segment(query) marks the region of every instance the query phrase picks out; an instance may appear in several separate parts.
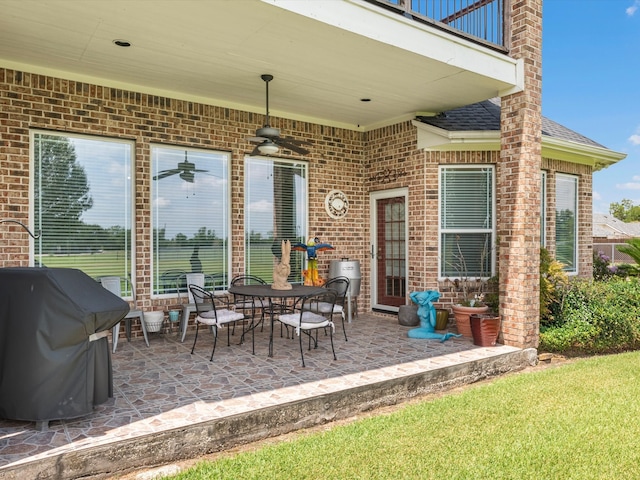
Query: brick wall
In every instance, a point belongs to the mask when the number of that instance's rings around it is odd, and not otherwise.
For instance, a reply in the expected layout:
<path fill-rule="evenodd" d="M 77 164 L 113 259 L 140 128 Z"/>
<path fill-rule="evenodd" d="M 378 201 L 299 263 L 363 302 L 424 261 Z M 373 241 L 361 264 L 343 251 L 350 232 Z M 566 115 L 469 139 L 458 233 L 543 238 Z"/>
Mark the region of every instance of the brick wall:
<path fill-rule="evenodd" d="M 313 141 L 309 161 L 309 233 L 335 246 L 337 250 L 319 255 L 320 273 L 326 276 L 331 259 L 348 258 L 361 261 L 362 282 L 359 310 L 370 309 L 370 193 L 383 190 L 407 187 L 409 227 L 408 291 L 436 289 L 442 292 L 441 304 L 455 300 L 456 293 L 438 280 L 438 165 L 443 164 L 497 164 L 497 193 L 501 254 L 511 251 L 518 262 L 500 266 L 501 278 L 507 278 L 501 286 L 501 305 L 506 318 L 504 340 L 515 345 L 534 345 L 537 340 L 537 311 L 527 309 L 536 304 L 537 276 L 528 274 L 538 271 L 539 214 L 539 179 L 541 167 L 549 172 L 547 190 L 547 239 L 554 238 L 554 172 L 580 174 L 580 272 L 591 271 L 591 168 L 547 159 L 542 164 L 539 155 L 539 61 L 528 60 L 527 75 L 534 88 L 507 98 L 503 104 L 504 127 L 502 152 L 424 152 L 416 149 L 416 131 L 409 121 L 365 133 L 272 117 L 271 126 Z M 244 272 L 244 156 L 254 148 L 246 141 L 263 123 L 263 115 L 44 76 L 0 69 L 0 180 L 3 186 L 0 196 L 0 217 L 29 222 L 29 130 L 38 129 L 130 139 L 135 141 L 136 190 L 135 213 L 137 295 L 143 309 L 172 307 L 177 299 L 150 299 L 150 143 L 159 143 L 221 150 L 231 152 L 232 275 Z M 0 223 L 0 266 L 28 265 L 29 258 L 29 236 L 17 225 Z M 347 216 L 335 221 L 324 212 L 324 198 L 330 189 L 344 190 L 351 205 Z M 521 48 L 526 47 L 529 41 L 525 34 Z"/>
<path fill-rule="evenodd" d="M 150 182 L 150 144 L 155 143 L 214 149 L 231 152 L 232 276 L 244 272 L 244 158 L 254 147 L 244 139 L 253 135 L 263 122 L 263 115 L 230 109 L 10 70 L 0 69 L 0 180 L 3 186 L 0 195 L 0 219 L 10 218 L 29 224 L 29 131 L 38 129 L 135 140 L 135 191 L 136 283 L 138 302 L 143 309 L 160 308 L 176 305 L 177 299 L 151 299 L 150 291 L 151 277 L 150 265 L 151 229 Z M 363 189 L 363 150 L 365 135 L 361 132 L 272 117 L 271 126 L 313 142 L 311 152 L 305 159 L 309 164 L 309 233 L 335 246 L 337 250 L 319 255 L 320 274 L 327 275 L 331 260 L 346 257 L 363 260 L 368 248 L 365 225 L 368 221 L 368 206 Z M 0 266 L 27 266 L 29 261 L 29 236 L 17 224 L 0 224 Z M 324 211 L 324 196 L 330 189 L 341 189 L 349 197 L 350 207 L 348 215 L 340 220 L 331 219 Z"/>
<path fill-rule="evenodd" d="M 504 343 L 520 347 L 537 347 L 539 328 L 539 274 L 541 135 L 542 24 L 542 1 L 511 2 L 511 56 L 522 61 L 524 68 L 524 91 L 501 98 L 501 157 L 497 167 L 498 201 L 498 234 L 501 259 L 499 270 L 500 311 L 502 318 L 501 335 Z"/>
<path fill-rule="evenodd" d="M 591 278 L 593 273 L 593 220 L 592 197 L 592 178 L 593 170 L 591 166 L 566 162 L 558 160 L 542 158 L 542 169 L 547 172 L 547 202 L 546 221 L 546 247 L 552 256 L 555 256 L 555 224 L 556 194 L 555 190 L 556 174 L 560 173 L 578 176 L 578 277 Z"/>

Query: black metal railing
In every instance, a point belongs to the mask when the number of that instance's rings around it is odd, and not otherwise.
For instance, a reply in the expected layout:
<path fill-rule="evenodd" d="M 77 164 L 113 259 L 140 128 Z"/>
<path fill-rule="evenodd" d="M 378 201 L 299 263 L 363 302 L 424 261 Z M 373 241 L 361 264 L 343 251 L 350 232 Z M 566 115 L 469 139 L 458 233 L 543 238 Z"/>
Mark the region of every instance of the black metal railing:
<path fill-rule="evenodd" d="M 507 50 L 506 36 L 505 7 L 509 0 L 367 0 L 371 2 L 396 11 L 406 16 L 469 39 L 503 51 Z"/>

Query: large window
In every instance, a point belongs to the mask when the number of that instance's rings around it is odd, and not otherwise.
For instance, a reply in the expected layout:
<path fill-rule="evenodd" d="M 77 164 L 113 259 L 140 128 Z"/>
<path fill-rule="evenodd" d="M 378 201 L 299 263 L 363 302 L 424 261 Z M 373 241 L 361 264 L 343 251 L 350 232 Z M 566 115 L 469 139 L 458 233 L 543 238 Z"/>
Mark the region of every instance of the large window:
<path fill-rule="evenodd" d="M 287 239 L 294 243 L 299 242 L 306 243 L 307 229 L 307 204 L 308 192 L 306 163 L 269 159 L 258 157 L 247 157 L 245 161 L 245 272 L 262 278 L 271 284 L 272 280 L 274 262 L 279 262 L 281 255 L 281 241 Z M 289 281 L 293 283 L 301 283 L 304 254 L 297 252 L 292 252 L 290 260 L 291 270 Z"/>
<path fill-rule="evenodd" d="M 42 235 L 34 242 L 34 264 L 52 267 L 66 267 L 79 269 L 93 277 L 112 275 L 131 278 L 132 254 L 132 142 L 104 138 L 35 131 L 31 133 L 33 162 L 32 174 L 34 227 Z"/>
<path fill-rule="evenodd" d="M 229 216 L 229 153 L 179 147 L 152 145 L 151 150 L 152 179 L 151 183 L 152 205 L 152 282 L 154 295 L 175 295 L 178 288 L 186 292 L 186 272 L 200 272 L 205 274 L 207 287 L 223 287 L 227 285 L 230 259 Z"/>
<path fill-rule="evenodd" d="M 577 196 L 578 178 L 574 176 L 562 174 L 556 174 L 556 259 L 565 265 L 564 270 L 571 273 L 577 273 L 577 220 L 578 207 Z"/>
<path fill-rule="evenodd" d="M 440 167 L 440 277 L 479 277 L 484 278 L 492 276 L 493 268 L 495 216 L 494 197 L 494 171 L 493 167 L 475 166 Z"/>

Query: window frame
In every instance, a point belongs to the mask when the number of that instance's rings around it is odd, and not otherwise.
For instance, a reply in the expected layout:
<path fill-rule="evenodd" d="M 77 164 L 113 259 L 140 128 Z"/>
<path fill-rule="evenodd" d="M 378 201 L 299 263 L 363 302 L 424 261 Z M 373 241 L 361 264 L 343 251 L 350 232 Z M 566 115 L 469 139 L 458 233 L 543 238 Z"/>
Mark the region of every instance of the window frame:
<path fill-rule="evenodd" d="M 487 279 L 495 275 L 496 255 L 495 243 L 496 241 L 496 193 L 495 166 L 491 164 L 472 164 L 468 165 L 440 165 L 438 172 L 438 280 L 440 280 L 460 278 L 465 275 L 447 275 L 443 268 L 444 259 L 443 256 L 443 236 L 457 233 L 489 235 L 489 244 L 487 250 L 490 256 L 489 263 L 489 271 L 486 276 L 478 278 Z M 445 223 L 443 208 L 443 172 L 447 170 L 473 170 L 488 170 L 491 174 L 491 201 L 490 205 L 491 211 L 491 225 L 486 228 L 444 228 Z M 475 274 L 467 274 L 467 277 L 476 278 Z"/>
<path fill-rule="evenodd" d="M 579 223 L 579 176 L 565 173 L 556 173 L 555 178 L 555 193 L 556 197 L 555 202 L 555 256 L 558 261 L 565 263 L 558 256 L 559 235 L 558 230 L 559 197 L 560 183 L 558 182 L 571 180 L 574 187 L 573 198 L 574 215 L 573 236 L 574 240 L 573 245 L 573 265 L 564 264 L 563 270 L 570 275 L 577 275 L 579 272 L 578 264 L 579 260 L 579 231 L 578 227 Z"/>
<path fill-rule="evenodd" d="M 226 176 L 222 178 L 225 184 L 225 191 L 222 197 L 225 203 L 225 219 L 222 224 L 226 232 L 225 247 L 223 255 L 227 258 L 223 261 L 226 277 L 223 284 L 217 283 L 211 285 L 218 289 L 226 289 L 231 282 L 232 268 L 232 227 L 231 214 L 232 210 L 231 201 L 231 176 L 232 154 L 227 151 L 218 150 L 171 144 L 151 143 L 149 149 L 150 177 L 154 176 L 155 149 L 161 149 L 175 151 L 176 155 L 184 155 L 186 150 L 188 156 L 189 152 L 202 155 L 221 155 L 226 163 L 223 169 Z M 155 230 L 157 214 L 155 204 L 157 191 L 154 185 L 155 180 L 151 180 L 149 191 L 150 207 L 150 229 L 149 233 L 150 247 L 150 293 L 151 299 L 160 299 L 173 298 L 187 295 L 186 291 L 171 290 L 165 293 L 158 293 L 159 284 L 156 280 L 156 265 Z M 211 277 L 207 277 L 206 286 L 212 281 Z M 189 274 L 189 269 L 184 271 Z M 161 278 L 159 272 L 157 278 Z"/>
<path fill-rule="evenodd" d="M 304 196 L 302 204 L 298 207 L 303 218 L 299 226 L 301 231 L 292 241 L 292 245 L 297 241 L 306 244 L 309 232 L 309 162 L 277 157 L 255 156 L 247 155 L 244 160 L 244 194 L 243 198 L 244 218 L 244 233 L 243 237 L 244 251 L 244 260 L 243 265 L 245 274 L 249 275 L 253 274 L 263 278 L 266 276 L 260 274 L 261 272 L 251 269 L 251 254 L 250 250 L 251 234 L 251 201 L 250 187 L 249 183 L 251 180 L 249 173 L 250 169 L 249 163 L 254 162 L 267 162 L 284 164 L 288 164 L 292 166 L 301 166 L 304 171 Z M 291 265 L 291 273 L 288 280 L 292 283 L 303 283 L 302 268 L 306 268 L 306 264 L 307 260 L 306 256 L 300 261 L 293 256 L 298 252 L 292 252 L 290 261 Z M 300 264 L 301 268 L 296 269 L 296 264 Z M 264 279 L 268 281 L 269 277 Z M 271 212 L 273 216 L 273 209 Z M 275 248 L 280 247 L 276 245 Z"/>
<path fill-rule="evenodd" d="M 128 189 L 129 205 L 124 211 L 124 230 L 130 232 L 125 237 L 125 252 L 127 248 L 127 243 L 130 257 L 123 262 L 124 271 L 121 275 L 128 276 L 133 289 L 135 286 L 136 245 L 135 224 L 135 163 L 136 145 L 134 140 L 97 135 L 91 135 L 65 131 L 54 131 L 38 129 L 30 129 L 29 134 L 30 151 L 29 156 L 29 192 L 29 213 L 31 230 L 37 233 L 42 233 L 36 223 L 36 212 L 38 200 L 36 196 L 36 188 L 35 181 L 37 164 L 36 153 L 36 144 L 37 136 L 54 136 L 85 141 L 92 141 L 117 144 L 128 146 L 128 157 L 125 161 L 124 180 L 126 185 L 125 193 Z M 36 263 L 37 249 L 36 240 L 30 237 L 29 242 L 29 265 L 33 267 Z M 133 299 L 133 291 L 125 291 L 122 298 Z M 73 266 L 80 269 L 89 275 L 92 275 L 81 267 Z M 88 177 L 86 182 L 91 183 Z M 125 165 L 128 159 L 129 165 Z"/>

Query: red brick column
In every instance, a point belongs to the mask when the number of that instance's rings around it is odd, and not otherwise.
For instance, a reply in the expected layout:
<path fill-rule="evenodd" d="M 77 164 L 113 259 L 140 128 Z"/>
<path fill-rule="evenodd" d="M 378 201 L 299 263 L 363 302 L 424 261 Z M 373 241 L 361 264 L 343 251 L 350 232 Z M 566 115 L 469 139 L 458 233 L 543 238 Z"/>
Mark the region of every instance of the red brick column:
<path fill-rule="evenodd" d="M 497 167 L 498 232 L 499 250 L 500 310 L 503 319 L 502 332 L 504 343 L 519 347 L 537 347 L 539 330 L 539 272 L 540 226 L 541 118 L 541 72 L 542 0 L 525 0 L 511 3 L 511 56 L 523 61 L 524 79 L 524 91 L 503 97 L 501 119 L 501 157 Z"/>

